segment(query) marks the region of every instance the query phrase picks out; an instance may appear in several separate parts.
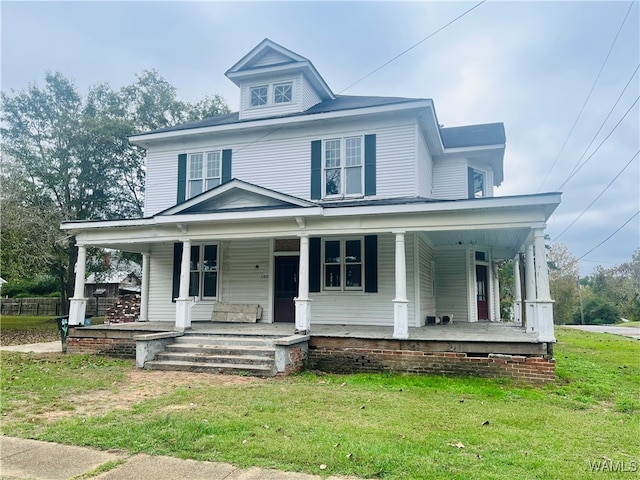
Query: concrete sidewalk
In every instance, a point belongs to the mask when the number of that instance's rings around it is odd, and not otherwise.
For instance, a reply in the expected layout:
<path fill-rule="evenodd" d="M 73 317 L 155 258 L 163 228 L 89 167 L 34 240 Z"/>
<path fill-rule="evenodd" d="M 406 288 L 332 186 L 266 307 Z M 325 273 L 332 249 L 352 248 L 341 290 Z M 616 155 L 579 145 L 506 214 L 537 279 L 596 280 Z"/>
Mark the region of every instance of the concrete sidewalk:
<path fill-rule="evenodd" d="M 27 344 L 16 345 L 6 346 L 0 346 L 0 351 L 20 352 L 25 353 L 62 353 L 62 346 L 60 341 L 54 341 L 50 342 Z"/>
<path fill-rule="evenodd" d="M 177 479 L 238 480 L 315 480 L 323 477 L 313 475 L 256 468 L 241 469 L 227 463 L 204 462 L 167 457 L 138 454 L 131 456 L 121 452 L 96 450 L 91 448 L 68 446 L 53 443 L 2 436 L 0 440 L 0 476 L 3 480 L 20 479 L 67 480 L 81 475 L 85 478 L 101 480 L 173 480 Z M 334 477 L 328 479 L 336 480 L 355 477 Z"/>

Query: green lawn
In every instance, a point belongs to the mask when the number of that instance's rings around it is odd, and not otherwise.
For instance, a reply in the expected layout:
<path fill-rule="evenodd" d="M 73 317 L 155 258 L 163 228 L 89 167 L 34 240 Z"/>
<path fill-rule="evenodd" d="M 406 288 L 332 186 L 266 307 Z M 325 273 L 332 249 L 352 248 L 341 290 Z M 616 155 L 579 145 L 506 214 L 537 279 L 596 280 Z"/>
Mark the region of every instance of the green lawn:
<path fill-rule="evenodd" d="M 2 434 L 80 445 L 214 461 L 226 461 L 241 466 L 260 466 L 327 475 L 332 474 L 379 478 L 490 479 L 581 479 L 591 477 L 590 464 L 606 457 L 619 467 L 632 468 L 640 459 L 640 342 L 627 338 L 557 328 L 557 383 L 539 387 L 494 380 L 408 375 L 304 375 L 232 385 L 210 384 L 202 374 L 199 379 L 123 409 L 112 409 L 106 413 L 88 414 L 73 399 L 89 398 L 89 393 L 103 392 L 117 399 L 127 374 L 133 370 L 133 362 L 86 356 L 36 356 L 20 354 L 2 354 Z M 74 416 L 64 417 L 50 413 L 75 408 Z M 609 473 L 608 477 L 631 478 L 628 473 Z"/>
<path fill-rule="evenodd" d="M 627 322 L 616 324 L 616 326 L 633 327 L 640 327 L 640 321 L 636 321 L 634 322 Z"/>

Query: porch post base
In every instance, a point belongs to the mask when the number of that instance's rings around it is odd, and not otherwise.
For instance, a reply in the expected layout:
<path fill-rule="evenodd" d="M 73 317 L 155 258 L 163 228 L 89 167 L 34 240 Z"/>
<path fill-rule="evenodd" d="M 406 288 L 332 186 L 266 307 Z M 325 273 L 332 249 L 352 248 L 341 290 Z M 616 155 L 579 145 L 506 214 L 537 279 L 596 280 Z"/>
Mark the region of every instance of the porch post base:
<path fill-rule="evenodd" d="M 514 317 L 514 321 L 517 323 L 521 323 L 522 319 L 522 302 L 520 301 L 515 301 L 514 304 L 513 311 Z"/>
<path fill-rule="evenodd" d="M 71 298 L 70 301 L 69 318 L 68 322 L 69 326 L 84 326 L 85 319 L 86 307 L 88 299 L 86 298 Z"/>
<path fill-rule="evenodd" d="M 537 333 L 539 342 L 555 343 L 556 341 L 554 334 L 553 313 L 553 301 L 545 301 L 537 300 L 535 301 L 529 301 L 525 302 L 527 311 L 527 322 L 526 329 L 527 333 Z"/>
<path fill-rule="evenodd" d="M 311 299 L 307 299 L 295 298 L 295 334 L 308 334 L 310 331 L 310 309 Z"/>
<path fill-rule="evenodd" d="M 393 300 L 394 306 L 394 326 L 393 339 L 407 339 L 409 335 L 408 334 L 408 300 Z"/>
<path fill-rule="evenodd" d="M 176 330 L 181 331 L 191 328 L 191 310 L 195 303 L 193 297 L 188 297 L 184 298 L 176 298 L 176 319 L 175 326 Z"/>

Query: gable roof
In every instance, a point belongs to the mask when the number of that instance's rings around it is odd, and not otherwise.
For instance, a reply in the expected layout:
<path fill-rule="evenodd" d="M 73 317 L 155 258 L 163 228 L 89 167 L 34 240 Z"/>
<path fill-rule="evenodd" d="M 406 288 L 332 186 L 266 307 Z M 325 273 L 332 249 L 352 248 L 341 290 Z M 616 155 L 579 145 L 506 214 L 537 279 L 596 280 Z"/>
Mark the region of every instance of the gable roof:
<path fill-rule="evenodd" d="M 322 100 L 336 98 L 328 85 L 310 61 L 306 58 L 266 38 L 225 72 L 225 76 L 239 86 L 244 80 L 271 73 L 282 73 L 303 72 L 312 85 Z"/>
<path fill-rule="evenodd" d="M 316 203 L 278 192 L 234 178 L 228 182 L 217 186 L 179 204 L 158 213 L 154 216 L 166 216 L 182 214 L 225 212 L 252 210 L 287 208 L 299 208 L 318 207 Z"/>

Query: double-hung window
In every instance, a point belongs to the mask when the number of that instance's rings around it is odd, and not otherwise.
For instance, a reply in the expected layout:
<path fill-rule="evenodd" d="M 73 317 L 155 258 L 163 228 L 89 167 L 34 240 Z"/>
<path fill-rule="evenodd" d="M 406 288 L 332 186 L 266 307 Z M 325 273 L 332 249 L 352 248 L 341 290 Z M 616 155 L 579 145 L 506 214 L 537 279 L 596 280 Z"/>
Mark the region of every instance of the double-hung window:
<path fill-rule="evenodd" d="M 363 242 L 362 238 L 347 238 L 343 239 L 328 239 L 323 241 L 323 289 L 327 291 L 362 291 L 364 274 L 363 269 Z"/>
<path fill-rule="evenodd" d="M 207 244 L 205 245 L 192 245 L 190 255 L 190 273 L 189 296 L 196 297 L 203 299 L 215 299 L 217 295 L 218 267 L 218 244 Z"/>
<path fill-rule="evenodd" d="M 363 194 L 364 173 L 363 162 L 363 138 L 360 136 L 326 140 L 325 139 L 323 152 L 324 160 L 323 164 L 324 176 L 324 196 L 328 197 L 335 196 L 355 196 Z"/>
<path fill-rule="evenodd" d="M 187 199 L 192 197 L 221 184 L 221 150 L 207 152 L 195 153 L 189 155 L 187 179 Z"/>

